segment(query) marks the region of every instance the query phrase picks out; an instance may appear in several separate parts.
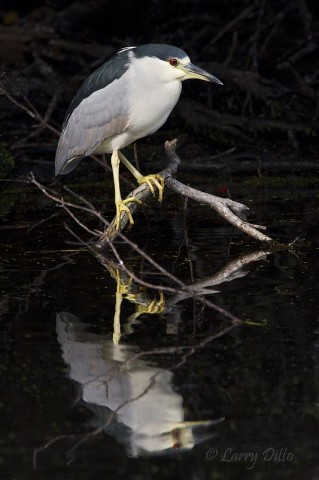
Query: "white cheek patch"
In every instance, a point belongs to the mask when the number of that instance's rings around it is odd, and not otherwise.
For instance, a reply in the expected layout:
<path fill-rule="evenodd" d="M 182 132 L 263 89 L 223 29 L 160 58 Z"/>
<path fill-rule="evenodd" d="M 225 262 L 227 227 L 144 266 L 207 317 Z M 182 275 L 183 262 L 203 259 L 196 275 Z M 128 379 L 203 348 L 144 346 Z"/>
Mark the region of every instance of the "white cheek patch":
<path fill-rule="evenodd" d="M 186 65 L 191 62 L 190 58 L 187 56 L 181 59 L 180 60 L 180 64 L 182 65 Z"/>

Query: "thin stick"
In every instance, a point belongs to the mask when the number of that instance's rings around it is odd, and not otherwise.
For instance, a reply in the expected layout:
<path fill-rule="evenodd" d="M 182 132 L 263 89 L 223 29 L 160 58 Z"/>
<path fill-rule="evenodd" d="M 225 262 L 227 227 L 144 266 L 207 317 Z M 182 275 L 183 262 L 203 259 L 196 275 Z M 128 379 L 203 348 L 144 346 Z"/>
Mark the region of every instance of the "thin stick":
<path fill-rule="evenodd" d="M 165 181 L 166 187 L 175 192 L 199 202 L 207 204 L 232 225 L 243 232 L 259 241 L 279 247 L 279 243 L 275 241 L 270 237 L 258 231 L 266 228 L 259 225 L 254 225 L 244 220 L 245 214 L 249 209 L 247 206 L 227 198 L 222 198 L 206 193 L 185 185 L 172 177 L 176 173 L 180 160 L 176 153 L 177 140 L 165 143 L 165 150 L 170 162 L 168 166 L 160 174 Z M 110 226 L 108 226 L 99 241 L 98 247 L 103 248 L 116 238 L 128 223 L 128 217 L 124 211 L 121 218 L 119 231 L 115 227 L 115 217 Z M 127 197 L 133 196 L 144 202 L 152 194 L 147 184 L 143 184 L 129 194 Z M 132 203 L 128 205 L 132 215 L 139 207 L 139 205 Z"/>

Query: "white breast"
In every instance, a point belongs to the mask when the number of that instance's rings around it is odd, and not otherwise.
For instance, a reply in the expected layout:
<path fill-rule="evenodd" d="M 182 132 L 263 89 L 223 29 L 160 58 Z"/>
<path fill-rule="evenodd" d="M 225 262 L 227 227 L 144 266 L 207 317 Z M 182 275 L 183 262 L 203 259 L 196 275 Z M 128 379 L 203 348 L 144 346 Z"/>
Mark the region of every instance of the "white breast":
<path fill-rule="evenodd" d="M 130 88 L 130 119 L 127 130 L 133 136 L 137 138 L 141 138 L 158 130 L 164 124 L 172 110 L 176 104 L 180 96 L 182 86 L 181 81 L 170 77 L 170 71 L 164 62 L 154 58 L 147 57 L 142 59 L 133 59 L 133 68 L 131 69 Z"/>

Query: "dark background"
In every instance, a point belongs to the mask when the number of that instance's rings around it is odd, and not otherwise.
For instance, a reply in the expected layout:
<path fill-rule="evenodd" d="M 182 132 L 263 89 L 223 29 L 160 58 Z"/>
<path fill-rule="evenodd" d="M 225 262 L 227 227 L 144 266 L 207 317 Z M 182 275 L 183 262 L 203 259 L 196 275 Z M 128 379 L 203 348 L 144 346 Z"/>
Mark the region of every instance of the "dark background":
<path fill-rule="evenodd" d="M 29 107 L 25 101 L 30 102 L 47 122 L 59 129 L 70 101 L 85 78 L 107 58 L 124 46 L 148 43 L 169 43 L 180 47 L 188 53 L 193 61 L 217 76 L 223 81 L 224 87 L 207 85 L 202 82 L 184 82 L 183 95 L 169 122 L 155 138 L 143 140 L 141 144 L 162 144 L 164 140 L 177 136 L 186 157 L 210 156 L 236 148 L 229 154 L 238 161 L 252 156 L 273 163 L 289 162 L 293 165 L 316 160 L 318 125 L 318 3 L 304 0 L 267 0 L 163 1 L 98 0 L 92 1 L 2 2 L 0 8 L 0 65 L 2 92 L 0 99 L 0 162 L 3 176 L 9 175 L 12 168 L 26 168 L 26 163 L 38 160 L 52 164 L 58 138 L 7 99 L 5 93 L 11 92 L 16 100 Z"/>
<path fill-rule="evenodd" d="M 138 1 L 85 1 L 70 3 L 62 2 L 0 2 L 0 321 L 2 392 L 0 407 L 0 472 L 15 479 L 143 478 L 282 479 L 318 478 L 318 314 L 318 177 L 318 2 L 298 0 Z M 67 107 L 79 86 L 104 60 L 124 46 L 153 42 L 170 43 L 183 48 L 195 63 L 222 79 L 224 87 L 197 81 L 184 82 L 182 97 L 167 123 L 156 134 L 137 141 L 144 172 L 159 171 L 164 162 L 163 141 L 176 137 L 182 162 L 177 177 L 194 187 L 213 194 L 228 194 L 251 207 L 250 221 L 267 226 L 270 237 L 288 243 L 299 237 L 296 254 L 284 250 L 245 267 L 244 275 L 218 286 L 217 291 L 210 299 L 246 321 L 247 325 L 197 351 L 182 368 L 177 369 L 174 384 L 183 397 L 188 420 L 227 417 L 217 436 L 199 445 L 188 455 L 133 459 L 123 455 L 123 447 L 111 434 L 83 443 L 72 460 L 65 454 L 75 443 L 55 444 L 40 454 L 37 472 L 32 465 L 34 450 L 59 435 L 91 431 L 92 414 L 84 404 L 77 404 L 80 385 L 71 381 L 57 341 L 55 312 L 68 311 L 90 326 L 90 331 L 110 339 L 112 335 L 116 283 L 107 270 L 85 251 L 79 250 L 64 223 L 75 229 L 72 219 L 36 188 L 24 182 L 31 169 L 42 183 L 52 182 L 54 157 L 58 135 L 42 123 L 60 130 Z M 127 231 L 129 237 L 181 280 L 190 283 L 190 264 L 197 280 L 207 279 L 225 267 L 226 263 L 262 245 L 234 230 L 206 207 L 192 202 L 186 203 L 166 190 L 161 210 L 155 201 L 149 210 L 148 222 L 142 212 L 136 215 L 134 228 Z M 194 345 L 216 330 L 216 314 L 187 300 L 172 317 L 144 316 L 142 321 L 122 342 L 147 350 L 163 345 Z M 87 198 L 110 220 L 114 214 L 112 175 L 88 159 L 69 175 L 53 181 L 56 190 L 64 183 Z M 287 447 L 294 452 L 294 463 L 258 463 L 255 470 L 247 470 L 246 464 L 205 461 L 207 448 L 229 446 L 240 451 L 260 451 L 270 447 Z M 129 247 L 124 258 L 138 275 L 147 268 Z M 122 325 L 135 310 L 134 302 L 123 300 Z M 154 359 L 165 368 L 179 360 L 173 355 Z M 152 282 L 162 279 L 149 275 Z"/>

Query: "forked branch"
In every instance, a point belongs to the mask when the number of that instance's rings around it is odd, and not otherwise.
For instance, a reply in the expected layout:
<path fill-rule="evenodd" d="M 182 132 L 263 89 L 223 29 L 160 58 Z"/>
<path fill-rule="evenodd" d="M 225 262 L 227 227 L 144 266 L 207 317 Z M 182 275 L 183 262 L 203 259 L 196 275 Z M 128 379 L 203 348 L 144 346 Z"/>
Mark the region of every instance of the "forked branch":
<path fill-rule="evenodd" d="M 212 208 L 227 221 L 235 227 L 250 236 L 262 242 L 279 246 L 279 244 L 270 237 L 259 231 L 267 227 L 252 224 L 246 221 L 245 213 L 250 209 L 246 206 L 227 198 L 223 198 L 206 193 L 185 185 L 173 178 L 179 166 L 180 160 L 176 152 L 177 141 L 165 142 L 165 148 L 166 154 L 169 160 L 169 164 L 160 174 L 165 181 L 165 186 L 175 192 L 199 202 L 206 204 Z M 119 231 L 115 227 L 115 217 L 112 222 L 106 229 L 100 239 L 98 245 L 101 249 L 117 237 Z M 134 196 L 143 202 L 152 195 L 148 185 L 144 184 L 128 194 L 127 198 Z M 128 223 L 128 215 L 124 212 L 121 217 L 120 228 L 121 232 Z M 132 214 L 139 208 L 139 205 L 131 202 L 128 206 Z"/>

